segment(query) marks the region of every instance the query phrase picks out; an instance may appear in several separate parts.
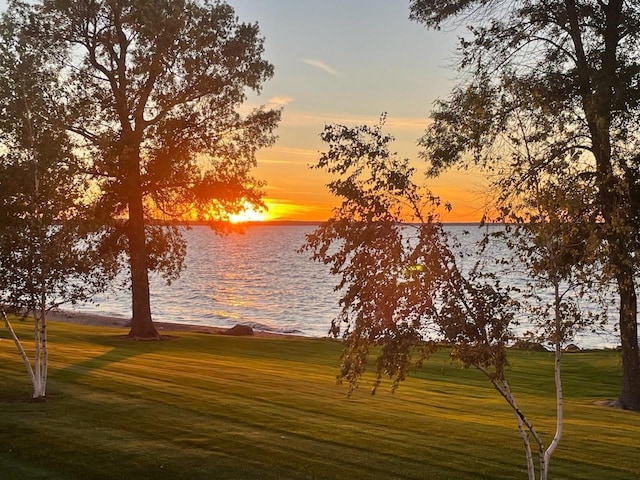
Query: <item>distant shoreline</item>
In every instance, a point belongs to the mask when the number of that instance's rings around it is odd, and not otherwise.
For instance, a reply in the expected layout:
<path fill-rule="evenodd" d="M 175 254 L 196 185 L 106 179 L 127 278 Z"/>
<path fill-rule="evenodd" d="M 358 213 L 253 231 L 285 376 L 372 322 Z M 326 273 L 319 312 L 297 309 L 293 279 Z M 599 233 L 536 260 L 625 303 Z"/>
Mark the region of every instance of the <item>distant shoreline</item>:
<path fill-rule="evenodd" d="M 91 326 L 119 329 L 128 329 L 130 325 L 130 319 L 111 315 L 104 314 L 88 313 L 70 310 L 64 310 L 56 309 L 47 313 L 47 320 Z M 181 323 L 157 321 L 153 320 L 154 325 L 160 334 L 175 332 L 187 332 L 219 335 L 223 335 L 233 327 L 224 327 L 194 324 Z M 253 329 L 254 336 L 259 337 L 278 337 L 309 338 L 316 339 L 324 337 L 318 337 L 308 336 L 291 332 L 285 333 Z M 571 349 L 571 346 L 567 346 L 565 352 L 582 351 L 596 351 L 619 350 L 619 346 L 611 347 L 589 348 L 581 348 Z M 519 347 L 520 350 L 527 350 L 531 347 Z M 240 321 L 237 325 L 244 325 Z"/>
<path fill-rule="evenodd" d="M 318 226 L 325 222 L 322 221 L 313 221 L 277 220 L 251 221 L 239 222 L 235 223 L 218 221 L 214 222 L 202 221 L 174 221 L 152 220 L 149 222 L 156 225 L 179 226 L 191 227 L 194 226 L 202 226 L 226 228 L 234 228 L 248 226 Z"/>
<path fill-rule="evenodd" d="M 326 222 L 320 220 L 314 221 L 280 220 L 248 221 L 235 223 L 225 222 L 192 221 L 182 222 L 177 222 L 157 220 L 152 220 L 150 223 L 158 225 L 169 225 L 184 226 L 188 227 L 193 226 L 205 226 L 214 227 L 219 226 L 228 228 L 231 227 L 260 226 L 319 226 Z M 482 225 L 481 222 L 467 222 L 469 221 L 457 222 L 452 221 L 450 222 L 442 222 L 442 226 L 459 226 L 478 227 Z M 500 226 L 505 224 L 499 223 L 486 223 L 482 226 Z M 418 225 L 410 222 L 405 225 Z"/>

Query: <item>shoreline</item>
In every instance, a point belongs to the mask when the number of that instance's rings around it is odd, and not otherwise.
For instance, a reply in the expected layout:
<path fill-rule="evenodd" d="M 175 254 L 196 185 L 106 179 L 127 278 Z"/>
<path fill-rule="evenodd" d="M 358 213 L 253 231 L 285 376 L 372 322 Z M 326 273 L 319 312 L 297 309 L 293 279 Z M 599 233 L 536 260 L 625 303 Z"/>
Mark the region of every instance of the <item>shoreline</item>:
<path fill-rule="evenodd" d="M 112 328 L 129 328 L 130 319 L 114 316 L 104 315 L 68 310 L 55 309 L 47 313 L 47 320 L 84 325 Z M 232 327 L 228 328 L 204 325 L 199 325 L 157 321 L 154 320 L 154 324 L 159 333 L 172 332 L 188 332 L 219 335 L 225 335 Z M 290 333 L 267 332 L 253 329 L 253 336 L 260 337 L 289 337 L 304 338 L 303 336 Z"/>
<path fill-rule="evenodd" d="M 244 323 L 239 323 L 234 326 L 228 327 L 158 321 L 154 320 L 153 322 L 159 334 L 175 332 L 185 332 L 220 335 L 289 338 L 329 338 L 327 337 L 311 337 L 296 333 L 285 333 L 269 331 L 264 331 L 252 328 L 254 335 L 240 335 L 226 332 Z M 74 310 L 55 309 L 47 312 L 47 320 L 101 327 L 128 329 L 130 325 L 130 319 L 111 315 L 82 312 Z M 580 352 L 578 351 L 620 350 L 620 346 L 610 347 L 591 348 L 577 347 L 571 342 L 563 349 L 565 353 Z M 529 350 L 528 346 L 520 349 Z"/>

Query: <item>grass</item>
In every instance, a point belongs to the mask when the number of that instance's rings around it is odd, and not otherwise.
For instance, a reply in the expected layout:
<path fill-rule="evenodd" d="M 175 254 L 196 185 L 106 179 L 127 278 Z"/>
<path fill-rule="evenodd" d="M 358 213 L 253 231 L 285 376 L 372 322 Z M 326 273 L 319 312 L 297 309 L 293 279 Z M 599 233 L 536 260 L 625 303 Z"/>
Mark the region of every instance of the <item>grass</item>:
<path fill-rule="evenodd" d="M 0 346 L 0 479 L 168 479 L 503 479 L 526 478 L 523 450 L 509 408 L 479 373 L 460 369 L 441 351 L 392 395 L 384 385 L 374 397 L 367 392 L 372 378 L 365 378 L 361 389 L 350 399 L 335 381 L 341 347 L 337 341 L 299 338 L 241 338 L 191 333 L 174 333 L 175 339 L 164 342 L 130 342 L 117 337 L 125 331 L 51 322 L 49 380 L 47 402 L 31 402 L 28 379 L 12 342 L 2 332 Z M 640 463 L 640 414 L 594 405 L 595 400 L 616 397 L 620 382 L 620 358 L 614 351 L 572 353 L 564 357 L 565 433 L 551 464 L 551 477 L 566 479 L 637 479 Z M 545 353 L 513 352 L 511 378 L 518 400 L 548 442 L 555 428 L 551 357 Z M 19 334 L 28 342 L 30 325 L 19 324 Z"/>

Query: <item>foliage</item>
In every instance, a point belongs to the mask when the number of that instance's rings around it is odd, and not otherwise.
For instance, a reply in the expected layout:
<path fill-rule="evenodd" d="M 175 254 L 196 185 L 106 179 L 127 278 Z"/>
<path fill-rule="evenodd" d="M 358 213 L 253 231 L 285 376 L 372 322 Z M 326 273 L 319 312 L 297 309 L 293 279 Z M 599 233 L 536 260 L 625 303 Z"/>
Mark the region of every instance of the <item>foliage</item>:
<path fill-rule="evenodd" d="M 434 318 L 437 313 L 433 303 L 434 292 L 446 289 L 447 277 L 451 273 L 450 256 L 441 227 L 430 213 L 423 217 L 427 208 L 439 201 L 429 195 L 425 205 L 412 178 L 414 171 L 406 160 L 399 159 L 388 150 L 393 137 L 382 133 L 384 117 L 376 127 L 360 126 L 353 128 L 337 125 L 328 125 L 320 137 L 329 144 L 329 151 L 322 155 L 316 167 L 340 176 L 327 186 L 333 194 L 344 199 L 331 218 L 308 237 L 304 248 L 311 251 L 314 259 L 330 265 L 332 274 L 341 276 L 336 289 L 342 291 L 342 314 L 332 323 L 332 334 L 349 340 L 343 359 L 342 377 L 354 388 L 365 369 L 370 345 L 382 348 L 377 364 L 378 380 L 386 373 L 398 382 L 404 379 L 411 368 L 420 364 L 435 348 L 435 342 L 423 342 L 423 318 Z M 403 227 L 399 222 L 405 213 L 424 222 L 414 227 Z M 420 280 L 422 270 L 426 265 L 431 275 L 424 277 L 430 282 L 427 289 Z M 415 230 L 415 238 L 407 231 Z"/>
<path fill-rule="evenodd" d="M 192 214 L 217 219 L 238 210 L 244 201 L 259 204 L 259 183 L 249 176 L 249 169 L 255 165 L 255 151 L 273 141 L 272 131 L 279 118 L 279 112 L 259 108 L 243 118 L 236 109 L 246 98 L 245 89 L 259 90 L 262 83 L 273 75 L 273 67 L 262 58 L 263 42 L 256 25 L 239 23 L 231 7 L 223 3 L 160 0 L 154 2 L 44 1 L 43 11 L 54 26 L 53 38 L 70 47 L 68 61 L 73 62 L 69 75 L 68 98 L 77 116 L 70 129 L 88 142 L 91 172 L 102 182 L 104 208 L 111 214 L 122 215 L 127 209 L 126 177 L 120 164 L 129 133 L 137 137 L 131 147 L 140 149 L 140 171 L 143 193 L 151 216 L 166 215 L 173 218 Z"/>
<path fill-rule="evenodd" d="M 158 271 L 169 280 L 176 278 L 183 266 L 185 243 L 177 227 L 158 228 L 156 220 L 221 220 L 251 204 L 261 206 L 261 183 L 250 176 L 257 149 L 272 144 L 281 111 L 259 108 L 243 116 L 237 111 L 245 99 L 247 89 L 259 91 L 263 82 L 273 76 L 273 67 L 262 58 L 264 48 L 257 24 L 240 23 L 230 6 L 221 2 L 181 0 L 128 1 L 64 0 L 44 0 L 31 8 L 20 10 L 25 17 L 39 17 L 47 27 L 31 33 L 31 45 L 54 44 L 60 47 L 55 58 L 60 66 L 60 78 L 65 81 L 64 90 L 55 90 L 57 100 L 68 108 L 66 127 L 76 152 L 82 156 L 84 172 L 90 175 L 101 221 L 111 229 L 104 247 L 113 254 L 123 254 L 127 258 L 131 279 L 133 313 L 131 337 L 158 338 L 152 322 L 149 301 L 148 270 Z"/>
<path fill-rule="evenodd" d="M 96 292 L 104 289 L 115 268 L 114 259 L 98 249 L 103 232 L 91 216 L 91 205 L 86 203 L 86 185 L 66 134 L 64 120 L 66 113 L 62 105 L 55 102 L 56 93 L 61 89 L 57 68 L 48 61 L 56 46 L 33 48 L 26 38 L 26 31 L 37 27 L 37 21 L 18 16 L 14 11 L 3 16 L 0 26 L 0 128 L 0 269 L 0 303 L 24 314 L 33 314 L 36 320 L 36 356 L 33 370 L 18 340 L 14 337 L 32 379 L 35 397 L 44 397 L 46 384 L 46 311 L 65 302 L 87 301 Z"/>
<path fill-rule="evenodd" d="M 332 218 L 307 237 L 304 249 L 311 251 L 314 259 L 330 265 L 331 273 L 341 278 L 335 289 L 342 293 L 340 317 L 333 322 L 332 333 L 345 339 L 347 343 L 341 376 L 349 381 L 353 389 L 364 371 L 370 346 L 380 346 L 377 367 L 378 380 L 386 373 L 397 384 L 404 379 L 411 368 L 418 366 L 437 348 L 440 340 L 453 344 L 452 355 L 468 366 L 492 368 L 492 376 L 502 380 L 506 364 L 505 347 L 512 337 L 511 326 L 516 305 L 498 285 L 490 285 L 479 270 L 473 269 L 464 276 L 457 266 L 459 259 L 449 246 L 454 240 L 448 237 L 434 212 L 441 201 L 413 182 L 414 168 L 388 149 L 394 138 L 382 133 L 384 116 L 376 127 L 328 125 L 321 136 L 328 145 L 328 151 L 322 154 L 315 168 L 323 168 L 340 177 L 327 185 L 331 192 L 343 201 L 334 211 Z"/>
<path fill-rule="evenodd" d="M 563 424 L 563 397 L 560 375 L 560 359 L 563 345 L 581 328 L 592 323 L 593 319 L 584 318 L 570 291 L 583 284 L 572 258 L 579 250 L 575 244 L 576 236 L 567 234 L 568 220 L 564 207 L 538 190 L 538 195 L 529 197 L 528 223 L 516 224 L 517 229 L 501 228 L 493 235 L 518 247 L 516 255 L 531 278 L 527 291 L 516 292 L 509 286 L 502 286 L 499 271 L 484 264 L 482 256 L 475 266 L 462 272 L 458 267 L 465 255 L 439 223 L 434 212 L 440 201 L 412 181 L 415 170 L 388 150 L 393 138 L 382 133 L 384 116 L 377 127 L 328 125 L 320 137 L 328 144 L 328 151 L 322 154 L 316 168 L 322 168 L 338 176 L 328 186 L 332 193 L 343 200 L 332 218 L 307 237 L 304 249 L 310 250 L 314 259 L 330 265 L 331 273 L 340 277 L 336 289 L 341 292 L 341 314 L 332 324 L 332 333 L 343 338 L 346 343 L 339 380 L 348 380 L 351 393 L 365 372 L 370 349 L 375 346 L 377 353 L 375 392 L 384 375 L 393 379 L 394 388 L 439 347 L 447 344 L 453 358 L 482 372 L 513 410 L 525 448 L 529 479 L 535 478 L 531 441 L 535 442 L 540 462 L 540 478 L 547 479 L 550 458 L 560 440 Z M 540 326 L 538 341 L 550 343 L 554 352 L 557 405 L 556 435 L 548 447 L 516 401 L 506 374 L 508 369 L 507 346 L 515 340 L 516 314 L 523 315 L 532 314 L 527 323 Z M 552 287 L 551 300 L 545 302 L 535 289 L 542 284 Z M 514 269 L 513 260 L 497 259 L 498 263 L 506 262 Z M 525 298 L 520 303 L 513 299 L 516 293 Z M 530 304 L 532 308 L 525 312 L 523 304 Z M 551 192 L 547 185 L 543 192 Z"/>
<path fill-rule="evenodd" d="M 502 1 L 464 0 L 425 1 L 412 0 L 410 17 L 432 28 L 470 23 L 468 38 L 461 39 L 459 65 L 463 80 L 448 100 L 438 102 L 433 115 L 434 121 L 421 141 L 433 175 L 453 166 L 481 165 L 492 175 L 503 217 L 507 220 L 522 207 L 522 202 L 513 200 L 513 195 L 525 197 L 533 192 L 532 178 L 559 201 L 558 208 L 567 212 L 578 233 L 598 254 L 596 259 L 583 247 L 570 261 L 577 267 L 584 266 L 598 278 L 598 273 L 590 268 L 595 264 L 601 266 L 600 277 L 593 283 L 614 281 L 620 298 L 620 332 L 623 351 L 623 383 L 619 402 L 624 408 L 640 409 L 640 358 L 638 354 L 636 275 L 640 240 L 637 220 L 639 183 L 638 160 L 640 109 L 640 55 L 640 11 L 637 2 L 582 0 L 511 2 Z M 556 187 L 567 186 L 563 193 Z"/>

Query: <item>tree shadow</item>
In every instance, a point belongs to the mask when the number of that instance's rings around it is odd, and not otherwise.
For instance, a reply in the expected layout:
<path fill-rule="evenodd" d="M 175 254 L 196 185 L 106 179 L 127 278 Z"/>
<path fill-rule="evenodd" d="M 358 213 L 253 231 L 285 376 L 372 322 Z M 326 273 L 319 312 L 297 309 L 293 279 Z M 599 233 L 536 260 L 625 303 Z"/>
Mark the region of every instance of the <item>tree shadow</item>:
<path fill-rule="evenodd" d="M 144 353 L 136 350 L 119 347 L 112 347 L 111 349 L 97 356 L 85 359 L 79 363 L 71 364 L 61 369 L 52 371 L 50 376 L 56 380 L 61 380 L 74 382 L 81 378 L 89 375 L 93 372 L 104 368 L 109 365 L 121 362 Z"/>

